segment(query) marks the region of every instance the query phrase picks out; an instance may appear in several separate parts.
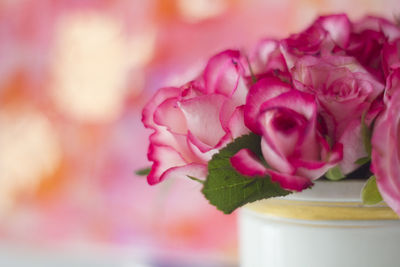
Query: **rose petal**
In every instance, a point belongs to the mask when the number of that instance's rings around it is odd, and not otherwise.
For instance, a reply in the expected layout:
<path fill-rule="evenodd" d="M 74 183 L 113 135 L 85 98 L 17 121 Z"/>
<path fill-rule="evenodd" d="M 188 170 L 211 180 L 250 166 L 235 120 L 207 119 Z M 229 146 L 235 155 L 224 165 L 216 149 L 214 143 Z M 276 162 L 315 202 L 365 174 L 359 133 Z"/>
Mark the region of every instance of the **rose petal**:
<path fill-rule="evenodd" d="M 298 159 L 291 160 L 291 162 L 297 169 L 296 174 L 300 176 L 310 178 L 308 179 L 314 180 L 319 178 L 325 174 L 329 169 L 337 165 L 343 158 L 343 144 L 336 144 L 330 152 L 326 155 L 321 155 L 321 159 L 319 160 L 310 161 Z"/>
<path fill-rule="evenodd" d="M 147 178 L 149 184 L 152 185 L 156 184 L 160 182 L 164 179 L 163 175 L 168 169 L 173 168 L 180 166 L 186 165 L 185 161 L 177 151 L 170 147 L 166 146 L 158 146 L 150 144 L 148 152 L 148 159 L 153 162 L 152 168 Z"/>
<path fill-rule="evenodd" d="M 188 142 L 198 148 L 199 151 L 203 153 L 207 152 L 213 149 L 213 146 L 208 145 L 203 142 L 200 140 L 189 131 L 187 135 L 187 138 Z"/>
<path fill-rule="evenodd" d="M 204 77 L 205 86 L 207 93 L 219 93 L 229 97 L 233 94 L 237 87 L 240 77 L 244 70 L 240 63 L 240 52 L 233 50 L 228 50 L 218 54 L 210 59 L 205 69 L 203 77 Z"/>
<path fill-rule="evenodd" d="M 282 155 L 279 151 L 274 148 L 276 147 L 271 147 L 269 143 L 263 139 L 262 139 L 261 143 L 262 153 L 269 166 L 283 173 L 289 173 L 293 174 L 296 170 L 293 165 L 291 165 L 287 158 Z"/>
<path fill-rule="evenodd" d="M 327 32 L 319 23 L 315 23 L 302 32 L 295 34 L 293 34 L 288 38 L 283 41 L 283 43 L 287 48 L 291 49 L 295 49 L 302 52 L 313 54 L 318 52 L 321 48 L 321 44 L 326 37 Z"/>
<path fill-rule="evenodd" d="M 393 95 L 389 102 L 386 110 L 377 119 L 374 128 L 373 136 L 371 141 L 372 145 L 372 163 L 377 182 L 378 187 L 381 194 L 386 203 L 396 212 L 400 215 L 400 148 L 399 144 L 400 106 L 400 91 L 396 91 Z"/>
<path fill-rule="evenodd" d="M 400 28 L 391 22 L 385 19 L 380 17 L 371 16 L 367 16 L 357 22 L 353 23 L 353 31 L 357 33 L 359 33 L 367 30 L 379 32 L 382 32 L 384 35 L 388 40 L 388 41 L 392 41 L 395 39 L 400 38 Z"/>
<path fill-rule="evenodd" d="M 243 175 L 248 176 L 261 176 L 265 175 L 267 169 L 259 161 L 257 157 L 251 150 L 247 149 L 242 149 L 234 155 L 230 160 L 230 161 L 232 165 L 237 171 Z"/>
<path fill-rule="evenodd" d="M 348 174 L 361 166 L 355 163 L 359 159 L 367 156 L 364 145 L 362 136 L 361 135 L 361 119 L 356 119 L 349 123 L 347 127 L 343 132 L 343 135 L 339 138 L 338 142 L 343 144 L 343 159 L 339 166 L 343 174 Z"/>
<path fill-rule="evenodd" d="M 235 109 L 235 110 L 230 120 L 229 119 L 228 128 L 230 133 L 233 139 L 237 138 L 243 135 L 250 133 L 249 129 L 245 126 L 244 119 L 244 106 L 240 106 Z"/>
<path fill-rule="evenodd" d="M 313 96 L 296 90 L 293 90 L 282 94 L 266 102 L 262 105 L 261 110 L 275 110 L 275 116 L 270 118 L 274 120 L 262 120 L 263 117 L 259 117 L 260 126 L 263 130 L 263 136 L 270 147 L 283 157 L 286 157 L 290 155 L 294 152 L 297 157 L 301 157 L 305 159 L 312 159 L 317 157 L 318 153 L 318 148 L 316 144 L 316 138 L 315 134 L 316 130 L 316 122 L 317 108 L 315 100 Z M 273 126 L 282 115 L 289 120 L 283 123 L 291 123 L 290 128 L 291 132 L 281 130 Z M 269 122 L 273 122 L 274 123 L 269 125 Z"/>
<path fill-rule="evenodd" d="M 175 98 L 179 96 L 180 92 L 180 88 L 170 87 L 165 87 L 167 88 L 162 88 L 157 91 L 157 92 L 146 105 L 143 109 L 142 114 L 142 121 L 146 128 L 149 128 L 156 129 L 156 125 L 153 119 L 154 114 L 158 106 L 166 100 L 171 98 Z"/>
<path fill-rule="evenodd" d="M 274 70 L 278 70 L 282 72 L 287 72 L 287 68 L 285 60 L 280 50 L 280 45 L 279 41 L 271 39 L 265 39 L 260 41 L 252 52 L 250 56 L 250 62 L 253 74 L 257 76 Z M 247 73 L 247 77 L 251 75 L 251 73 Z"/>
<path fill-rule="evenodd" d="M 297 191 L 299 192 L 313 185 L 312 181 L 310 179 L 303 177 L 300 176 L 277 172 L 270 169 L 268 169 L 267 172 L 271 177 L 271 180 L 279 183 L 281 187 L 288 190 Z"/>
<path fill-rule="evenodd" d="M 387 78 L 386 88 L 384 94 L 384 102 L 387 103 L 390 101 L 391 97 L 395 92 L 400 90 L 400 68 L 398 68 L 392 71 L 392 72 Z"/>
<path fill-rule="evenodd" d="M 265 101 L 260 107 L 260 113 L 268 109 L 281 107 L 286 109 L 290 109 L 297 113 L 302 115 L 307 120 L 313 119 L 316 115 L 317 109 L 317 105 L 314 97 L 310 94 L 301 92 L 297 90 L 291 90 L 281 94 L 277 96 L 272 99 Z"/>
<path fill-rule="evenodd" d="M 191 163 L 193 164 L 188 164 L 184 166 L 174 167 L 167 170 L 162 176 L 162 180 L 174 178 L 175 179 L 188 179 L 188 176 L 194 177 L 199 179 L 201 180 L 205 180 L 208 172 L 206 164 L 201 164 Z"/>
<path fill-rule="evenodd" d="M 260 126 L 263 130 L 263 137 L 272 149 L 283 157 L 287 157 L 293 153 L 295 149 L 300 137 L 307 126 L 307 119 L 302 115 L 288 108 L 279 106 L 277 107 L 268 109 L 260 114 L 259 119 Z"/>
<path fill-rule="evenodd" d="M 270 77 L 260 80 L 250 88 L 249 94 L 248 94 L 244 111 L 245 125 L 253 132 L 260 135 L 262 134 L 262 129 L 260 129 L 258 124 L 257 117 L 260 112 L 261 105 L 268 100 L 277 96 L 285 92 L 292 90 L 289 84 L 283 82 L 276 78 Z"/>
<path fill-rule="evenodd" d="M 317 21 L 304 31 L 300 33 L 291 35 L 290 37 L 282 41 L 281 42 L 281 50 L 286 62 L 289 69 L 292 69 L 295 64 L 297 60 L 305 55 L 326 54 L 330 54 L 334 47 L 335 47 L 335 43 L 330 36 L 328 31 L 324 29 L 323 25 L 318 21 Z"/>
<path fill-rule="evenodd" d="M 335 15 L 323 16 L 319 18 L 316 22 L 316 23 L 320 23 L 324 29 L 328 32 L 331 37 L 336 44 L 343 48 L 347 47 L 349 41 L 351 29 L 351 23 L 346 14 L 337 14 Z"/>
<path fill-rule="evenodd" d="M 218 149 L 212 148 L 205 146 L 192 135 L 189 135 L 186 141 L 191 153 L 201 160 L 206 163 L 207 162 L 211 159 L 214 154 L 218 152 Z"/>
<path fill-rule="evenodd" d="M 158 146 L 166 146 L 170 147 L 179 153 L 184 160 L 188 162 L 193 162 L 204 163 L 204 161 L 194 155 L 190 149 L 187 144 L 187 139 L 186 135 L 172 133 L 164 127 L 159 127 L 156 132 L 151 135 L 149 139 L 151 144 Z"/>
<path fill-rule="evenodd" d="M 232 96 L 231 98 L 227 98 L 224 103 L 221 109 L 219 117 L 220 117 L 220 122 L 222 126 L 225 131 L 229 131 L 229 122 L 234 113 L 236 108 L 245 104 L 247 95 L 248 93 L 248 89 L 246 85 L 244 83 L 243 79 L 241 79 L 236 90 Z"/>
<path fill-rule="evenodd" d="M 390 74 L 391 70 L 400 68 L 400 39 L 398 39 L 392 42 L 385 42 L 382 49 L 382 55 L 384 72 L 386 77 Z"/>
<path fill-rule="evenodd" d="M 225 134 L 220 122 L 219 117 L 220 110 L 225 100 L 225 97 L 221 95 L 205 95 L 198 97 L 179 102 L 180 107 L 185 117 L 187 122 L 188 130 L 200 141 L 206 145 L 214 148 Z"/>
<path fill-rule="evenodd" d="M 176 133 L 182 134 L 186 134 L 188 130 L 186 120 L 184 115 L 178 107 L 177 98 L 169 98 L 160 104 L 157 108 L 154 113 L 154 122 L 159 125 L 166 126 L 169 131 Z"/>

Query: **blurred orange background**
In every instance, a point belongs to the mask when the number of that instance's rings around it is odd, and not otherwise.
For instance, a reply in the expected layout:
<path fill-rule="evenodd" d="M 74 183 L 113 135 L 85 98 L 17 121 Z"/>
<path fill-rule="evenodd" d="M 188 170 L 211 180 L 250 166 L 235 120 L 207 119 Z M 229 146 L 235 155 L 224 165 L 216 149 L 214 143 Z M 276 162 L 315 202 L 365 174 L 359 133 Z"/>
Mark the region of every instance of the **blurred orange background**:
<path fill-rule="evenodd" d="M 345 12 L 354 20 L 368 14 L 377 14 L 392 19 L 400 10 L 397 0 L 376 1 L 372 0 L 340 1 L 336 0 L 263 0 L 97 0 L 0 0 L 0 266 L 236 266 L 237 260 L 236 214 L 224 215 L 208 204 L 200 192 L 201 186 L 192 181 L 171 180 L 154 187 L 147 185 L 145 178 L 136 176 L 133 171 L 149 165 L 146 159 L 147 139 L 149 132 L 140 124 L 141 109 L 157 88 L 169 85 L 179 85 L 195 77 L 212 54 L 226 48 L 247 49 L 264 36 L 282 38 L 305 27 L 320 14 Z"/>

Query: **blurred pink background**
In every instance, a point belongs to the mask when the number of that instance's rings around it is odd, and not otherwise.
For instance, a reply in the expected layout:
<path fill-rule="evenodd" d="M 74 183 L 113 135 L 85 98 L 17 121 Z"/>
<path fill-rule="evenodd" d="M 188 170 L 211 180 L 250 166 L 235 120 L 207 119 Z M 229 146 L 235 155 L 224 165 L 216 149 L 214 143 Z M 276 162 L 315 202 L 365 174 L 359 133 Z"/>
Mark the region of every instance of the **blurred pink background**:
<path fill-rule="evenodd" d="M 392 19 L 400 10 L 397 0 L 376 1 L 372 0 L 341 1 L 335 0 L 279 0 L 114 0 L 1 0 L 0 8 L 0 266 L 236 266 L 237 260 L 236 214 L 224 215 L 209 204 L 200 193 L 201 186 L 190 180 L 171 180 L 153 187 L 147 185 L 145 178 L 136 176 L 133 171 L 149 165 L 146 158 L 147 138 L 150 132 L 144 129 L 140 121 L 141 109 L 158 87 L 170 85 L 179 85 L 195 77 L 211 55 L 225 48 L 245 49 L 254 45 L 258 39 L 268 36 L 281 38 L 304 28 L 319 14 L 345 12 L 354 20 L 366 14 L 376 14 Z"/>

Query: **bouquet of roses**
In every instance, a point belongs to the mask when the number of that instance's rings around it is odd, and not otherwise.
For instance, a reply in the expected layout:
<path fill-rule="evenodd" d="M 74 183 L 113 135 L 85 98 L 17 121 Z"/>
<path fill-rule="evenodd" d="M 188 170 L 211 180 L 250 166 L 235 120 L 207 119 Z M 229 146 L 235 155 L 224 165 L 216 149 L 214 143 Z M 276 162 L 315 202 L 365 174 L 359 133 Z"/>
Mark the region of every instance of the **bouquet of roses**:
<path fill-rule="evenodd" d="M 212 57 L 199 77 L 180 87 L 161 88 L 144 108 L 142 121 L 146 127 L 155 131 L 150 137 L 148 158 L 153 164 L 148 174 L 148 182 L 152 185 L 169 178 L 188 177 L 203 184 L 202 194 L 221 211 L 228 213 L 247 203 L 261 199 L 285 195 L 312 187 L 315 180 L 324 177 L 331 180 L 344 180 L 362 168 L 368 179 L 362 193 L 363 201 L 367 204 L 375 204 L 383 200 L 400 215 L 400 26 L 380 17 L 367 17 L 357 22 L 351 22 L 345 14 L 319 17 L 308 29 L 282 40 L 264 39 L 250 52 L 227 50 Z"/>

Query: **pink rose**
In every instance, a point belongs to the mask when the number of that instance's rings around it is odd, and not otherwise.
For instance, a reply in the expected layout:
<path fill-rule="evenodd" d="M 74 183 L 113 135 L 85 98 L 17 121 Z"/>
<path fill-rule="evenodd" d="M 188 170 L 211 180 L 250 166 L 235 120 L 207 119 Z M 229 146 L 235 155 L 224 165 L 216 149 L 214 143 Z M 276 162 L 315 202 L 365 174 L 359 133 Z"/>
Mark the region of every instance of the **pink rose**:
<path fill-rule="evenodd" d="M 290 74 L 289 74 L 285 59 L 280 49 L 280 45 L 279 41 L 271 39 L 264 39 L 257 43 L 255 47 L 250 53 L 249 58 L 249 62 L 252 67 L 248 69 L 247 76 L 251 76 L 252 73 L 258 81 L 264 77 L 272 75 L 277 76 L 285 80 L 291 80 Z"/>
<path fill-rule="evenodd" d="M 282 40 L 282 50 L 289 68 L 293 67 L 296 61 L 301 57 L 305 55 L 310 55 L 325 54 L 333 52 L 337 48 L 343 48 L 347 47 L 349 41 L 351 29 L 351 23 L 345 14 L 336 14 L 338 15 L 323 16 L 319 17 L 312 25 L 302 32 L 290 36 L 289 38 Z"/>
<path fill-rule="evenodd" d="M 377 119 L 374 128 L 372 139 L 372 168 L 375 175 L 378 187 L 381 194 L 386 203 L 397 213 L 400 215 L 400 131 L 400 91 L 395 91 L 391 98 L 388 101 L 386 109 Z"/>
<path fill-rule="evenodd" d="M 328 143 L 319 132 L 317 118 L 317 105 L 313 96 L 294 89 L 287 83 L 273 77 L 269 77 L 261 80 L 251 87 L 245 106 L 245 122 L 249 129 L 262 136 L 261 146 L 266 165 L 262 164 L 254 154 L 249 149 L 242 149 L 235 156 L 231 158 L 231 162 L 235 169 L 244 175 L 251 176 L 260 176 L 269 175 L 273 181 L 277 182 L 285 189 L 300 191 L 312 185 L 312 181 L 320 177 L 330 168 L 336 165 L 342 158 L 342 148 L 339 143 L 331 149 Z"/>
<path fill-rule="evenodd" d="M 180 177 L 188 175 L 200 178 L 205 178 L 207 174 L 207 163 L 219 149 L 237 137 L 248 132 L 243 121 L 243 108 L 248 90 L 243 76 L 244 68 L 241 63 L 242 58 L 239 52 L 228 50 L 217 55 L 210 59 L 202 75 L 196 80 L 180 88 L 161 88 L 144 108 L 142 120 L 146 127 L 155 130 L 150 137 L 150 144 L 148 154 L 148 159 L 153 162 L 152 168 L 148 178 L 149 184 L 155 184 L 171 176 Z"/>
<path fill-rule="evenodd" d="M 391 42 L 400 37 L 400 27 L 385 19 L 371 16 L 367 16 L 358 22 L 354 23 L 350 37 L 349 44 L 346 49 L 346 54 L 354 57 L 359 61 L 362 66 L 375 76 L 375 78 L 382 82 L 384 81 L 384 75 L 382 67 L 382 48 L 386 42 Z"/>
<path fill-rule="evenodd" d="M 295 87 L 300 90 L 315 95 L 319 106 L 320 122 L 325 130 L 324 135 L 343 144 L 344 148 L 343 161 L 340 166 L 343 173 L 346 174 L 356 169 L 359 166 L 354 162 L 358 159 L 367 156 L 362 140 L 361 133 L 361 118 L 364 113 L 370 110 L 372 104 L 383 91 L 384 85 L 379 82 L 352 57 L 327 55 L 318 58 L 313 56 L 305 56 L 298 60 L 291 71 L 292 73 Z M 367 115 L 369 123 L 372 119 L 376 112 Z"/>
<path fill-rule="evenodd" d="M 392 41 L 398 38 L 400 38 L 400 27 L 392 22 L 384 18 L 380 17 L 370 16 L 366 16 L 359 21 L 353 24 L 353 28 L 352 32 L 355 33 L 361 33 L 367 31 L 379 32 L 383 34 L 388 41 Z"/>

